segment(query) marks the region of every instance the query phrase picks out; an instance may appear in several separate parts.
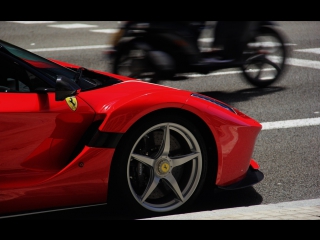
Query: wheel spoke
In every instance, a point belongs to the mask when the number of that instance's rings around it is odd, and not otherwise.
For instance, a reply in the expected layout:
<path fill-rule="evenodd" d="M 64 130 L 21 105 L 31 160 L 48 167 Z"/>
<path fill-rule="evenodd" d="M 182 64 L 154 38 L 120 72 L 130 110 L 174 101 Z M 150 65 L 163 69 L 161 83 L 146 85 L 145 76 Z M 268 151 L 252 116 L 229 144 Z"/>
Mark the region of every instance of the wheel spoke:
<path fill-rule="evenodd" d="M 176 180 L 172 174 L 168 174 L 164 179 L 167 185 L 170 187 L 177 197 L 179 201 L 183 202 L 184 200 L 184 198 L 181 191 L 179 186 Z"/>
<path fill-rule="evenodd" d="M 161 141 L 161 145 L 158 152 L 155 157 L 155 159 L 159 158 L 161 156 L 165 157 L 169 155 L 170 147 L 170 130 L 169 123 L 166 124 L 166 125 L 162 127 L 163 132 L 163 136 Z"/>
<path fill-rule="evenodd" d="M 184 164 L 191 160 L 192 160 L 196 158 L 200 155 L 198 152 L 194 152 L 196 153 L 192 153 L 185 155 L 172 158 L 173 162 L 173 167 L 179 166 Z"/>
<path fill-rule="evenodd" d="M 156 176 L 151 180 L 153 181 L 150 181 L 141 197 L 141 201 L 144 202 L 149 196 L 157 186 L 160 180 L 160 178 Z"/>
<path fill-rule="evenodd" d="M 168 156 L 170 149 L 170 128 L 168 123 L 164 128 L 163 143 L 163 150 L 162 155 Z"/>
<path fill-rule="evenodd" d="M 255 64 L 258 68 L 258 72 L 255 78 L 255 79 L 259 79 L 262 73 L 262 69 L 263 63 L 257 63 Z"/>
<path fill-rule="evenodd" d="M 278 71 L 276 72 L 280 72 L 281 70 L 277 64 L 267 58 L 265 58 L 265 62 L 273 67 Z"/>
<path fill-rule="evenodd" d="M 134 152 L 131 156 L 138 161 L 150 166 L 153 167 L 154 161 L 155 160 L 151 158 L 144 155 L 134 154 Z"/>

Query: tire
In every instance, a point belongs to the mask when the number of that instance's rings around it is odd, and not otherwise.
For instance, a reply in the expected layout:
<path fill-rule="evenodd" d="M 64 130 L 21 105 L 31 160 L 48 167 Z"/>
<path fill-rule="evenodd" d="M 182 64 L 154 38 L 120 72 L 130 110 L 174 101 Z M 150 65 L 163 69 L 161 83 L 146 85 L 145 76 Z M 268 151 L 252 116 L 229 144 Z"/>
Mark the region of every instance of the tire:
<path fill-rule="evenodd" d="M 155 67 L 151 63 L 148 58 L 148 53 L 151 49 L 151 47 L 145 43 L 141 43 L 132 41 L 127 44 L 120 49 L 118 51 L 114 59 L 112 66 L 112 71 L 113 73 L 138 79 L 148 82 L 155 83 L 159 82 L 159 77 Z"/>
<path fill-rule="evenodd" d="M 111 168 L 108 198 L 108 203 L 119 212 L 138 214 L 145 214 L 155 216 L 165 213 L 174 213 L 189 206 L 198 196 L 203 186 L 206 177 L 208 160 L 206 145 L 200 133 L 192 123 L 179 117 L 172 115 L 167 115 L 163 116 L 154 116 L 140 123 L 125 134 L 116 150 Z"/>
<path fill-rule="evenodd" d="M 268 86 L 276 82 L 280 77 L 284 70 L 286 57 L 287 57 L 287 49 L 284 40 L 284 36 L 278 30 L 273 27 L 263 26 L 259 31 L 257 35 L 248 45 L 244 53 L 244 63 L 242 66 L 242 70 L 244 78 L 252 85 L 263 88 Z"/>

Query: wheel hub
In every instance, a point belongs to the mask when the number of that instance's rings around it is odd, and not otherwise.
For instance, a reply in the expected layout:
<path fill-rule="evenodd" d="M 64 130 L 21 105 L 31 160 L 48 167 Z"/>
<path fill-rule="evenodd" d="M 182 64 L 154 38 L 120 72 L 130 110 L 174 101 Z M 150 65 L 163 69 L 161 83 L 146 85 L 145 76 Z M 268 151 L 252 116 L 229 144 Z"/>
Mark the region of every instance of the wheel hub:
<path fill-rule="evenodd" d="M 163 176 L 171 172 L 171 167 L 170 162 L 166 159 L 162 158 L 160 159 L 156 162 L 156 166 L 155 168 L 156 172 L 159 176 Z"/>

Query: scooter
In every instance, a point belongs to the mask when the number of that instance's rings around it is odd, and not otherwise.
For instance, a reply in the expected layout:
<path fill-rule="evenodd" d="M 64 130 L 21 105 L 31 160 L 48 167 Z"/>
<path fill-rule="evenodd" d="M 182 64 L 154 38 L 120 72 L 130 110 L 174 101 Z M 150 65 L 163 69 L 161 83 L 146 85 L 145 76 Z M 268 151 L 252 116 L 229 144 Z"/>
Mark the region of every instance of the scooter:
<path fill-rule="evenodd" d="M 173 79 L 178 75 L 192 73 L 208 74 L 214 71 L 230 68 L 240 68 L 245 79 L 251 84 L 257 87 L 266 87 L 277 81 L 283 72 L 288 52 L 286 45 L 285 46 L 286 37 L 280 29 L 275 23 L 265 21 L 256 23 L 255 28 L 250 31 L 245 42 L 240 58 L 232 59 L 223 59 L 224 48 L 216 49 L 213 51 L 207 51 L 200 46 L 199 41 L 199 37 L 205 29 L 215 30 L 213 25 L 207 25 L 204 21 L 194 22 L 178 26 L 176 22 L 162 22 L 126 21 L 121 23 L 118 30 L 110 39 L 109 43 L 112 47 L 105 52 L 108 60 L 110 72 L 154 83 L 157 83 L 162 80 Z"/>

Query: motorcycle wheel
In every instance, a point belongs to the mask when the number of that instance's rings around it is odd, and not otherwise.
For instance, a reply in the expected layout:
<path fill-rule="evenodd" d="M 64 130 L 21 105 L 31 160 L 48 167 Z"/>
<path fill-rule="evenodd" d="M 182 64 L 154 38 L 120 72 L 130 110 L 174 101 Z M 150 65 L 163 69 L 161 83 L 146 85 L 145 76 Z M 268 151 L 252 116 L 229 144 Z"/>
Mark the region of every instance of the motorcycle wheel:
<path fill-rule="evenodd" d="M 259 31 L 252 41 L 250 41 L 246 48 L 243 55 L 244 57 L 244 63 L 241 67 L 242 69 L 243 75 L 248 82 L 253 85 L 257 87 L 266 87 L 272 84 L 278 80 L 284 70 L 286 57 L 287 57 L 287 49 L 284 40 L 284 36 L 279 31 L 274 28 L 266 26 L 263 26 Z"/>
<path fill-rule="evenodd" d="M 108 196 L 108 202 L 116 212 L 120 212 L 155 216 L 159 214 L 168 213 L 172 213 L 188 206 L 197 198 L 205 182 L 208 160 L 206 145 L 202 136 L 195 126 L 191 122 L 187 120 L 172 114 L 165 115 L 156 115 L 144 120 L 132 128 L 123 137 L 116 150 L 114 159 L 112 163 Z"/>
<path fill-rule="evenodd" d="M 138 79 L 148 82 L 155 83 L 163 79 L 171 77 L 174 75 L 174 71 L 164 71 L 159 69 L 159 64 L 169 62 L 170 57 L 163 52 L 158 51 L 154 51 L 152 47 L 147 43 L 137 41 L 139 42 L 131 42 L 126 46 L 120 49 L 115 57 L 112 68 L 113 73 Z"/>

